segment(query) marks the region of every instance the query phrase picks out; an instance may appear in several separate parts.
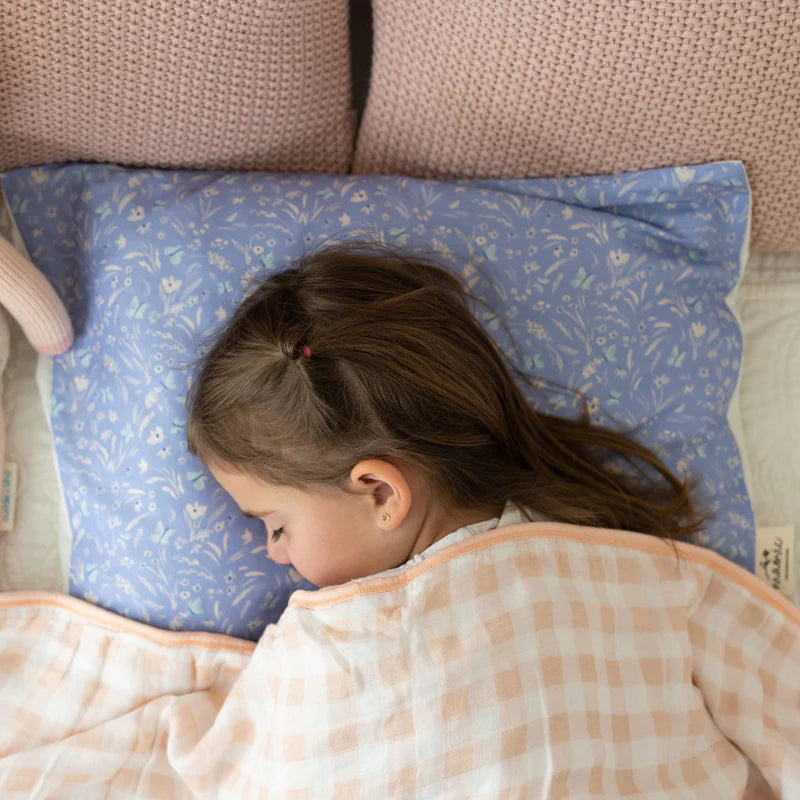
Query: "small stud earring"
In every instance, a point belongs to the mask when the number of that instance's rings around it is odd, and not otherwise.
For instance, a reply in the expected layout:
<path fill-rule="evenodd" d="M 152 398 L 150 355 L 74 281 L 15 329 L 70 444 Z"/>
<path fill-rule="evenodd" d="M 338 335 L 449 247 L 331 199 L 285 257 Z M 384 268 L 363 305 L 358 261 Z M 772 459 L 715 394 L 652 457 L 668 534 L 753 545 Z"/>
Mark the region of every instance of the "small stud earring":
<path fill-rule="evenodd" d="M 382 521 L 384 522 L 388 522 L 390 519 L 390 515 L 387 513 L 383 513 L 382 517 Z"/>

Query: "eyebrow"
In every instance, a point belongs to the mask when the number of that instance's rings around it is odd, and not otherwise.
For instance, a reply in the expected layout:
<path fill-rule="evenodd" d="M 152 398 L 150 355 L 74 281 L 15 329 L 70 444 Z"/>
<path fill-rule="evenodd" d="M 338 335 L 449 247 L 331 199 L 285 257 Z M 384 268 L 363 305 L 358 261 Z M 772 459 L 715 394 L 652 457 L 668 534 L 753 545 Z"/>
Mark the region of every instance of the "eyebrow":
<path fill-rule="evenodd" d="M 260 512 L 243 510 L 243 514 L 248 517 L 255 518 L 260 518 L 276 512 L 270 511 L 262 511 Z"/>

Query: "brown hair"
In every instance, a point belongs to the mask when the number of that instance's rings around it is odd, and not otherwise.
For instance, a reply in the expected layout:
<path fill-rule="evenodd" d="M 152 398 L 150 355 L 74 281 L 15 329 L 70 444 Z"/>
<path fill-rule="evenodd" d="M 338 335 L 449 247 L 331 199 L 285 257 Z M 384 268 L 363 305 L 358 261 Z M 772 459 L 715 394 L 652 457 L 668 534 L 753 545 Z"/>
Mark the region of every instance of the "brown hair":
<path fill-rule="evenodd" d="M 487 333 L 470 308 L 470 300 L 481 303 L 458 276 L 429 259 L 369 242 L 336 243 L 304 255 L 293 267 L 273 275 L 242 302 L 202 362 L 189 399 L 188 439 L 190 451 L 206 463 L 237 468 L 269 483 L 313 491 L 316 486 L 345 488 L 354 465 L 370 457 L 410 464 L 436 489 L 446 506 L 459 509 L 500 508 L 510 499 L 525 512 L 535 510 L 562 522 L 648 533 L 671 540 L 697 532 L 711 517 L 697 511 L 686 483 L 681 483 L 652 451 L 619 432 L 591 425 L 585 398 L 580 420 L 537 412 L 511 375 L 537 388 L 531 378 L 516 368 Z M 656 471 L 648 479 L 634 458 Z M 639 473 L 625 475 L 620 459 Z M 311 360 L 303 356 L 302 344 L 310 348 Z"/>

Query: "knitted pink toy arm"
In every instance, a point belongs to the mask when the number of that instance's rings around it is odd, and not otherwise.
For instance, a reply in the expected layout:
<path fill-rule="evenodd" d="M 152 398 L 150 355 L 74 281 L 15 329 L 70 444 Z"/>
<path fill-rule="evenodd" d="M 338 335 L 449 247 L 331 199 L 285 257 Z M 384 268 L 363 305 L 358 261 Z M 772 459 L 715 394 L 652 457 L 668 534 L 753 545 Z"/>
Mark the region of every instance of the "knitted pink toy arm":
<path fill-rule="evenodd" d="M 73 329 L 65 307 L 43 274 L 9 242 L 0 235 L 0 303 L 16 318 L 30 342 L 37 351 L 47 355 L 53 355 L 67 350 L 73 342 Z"/>

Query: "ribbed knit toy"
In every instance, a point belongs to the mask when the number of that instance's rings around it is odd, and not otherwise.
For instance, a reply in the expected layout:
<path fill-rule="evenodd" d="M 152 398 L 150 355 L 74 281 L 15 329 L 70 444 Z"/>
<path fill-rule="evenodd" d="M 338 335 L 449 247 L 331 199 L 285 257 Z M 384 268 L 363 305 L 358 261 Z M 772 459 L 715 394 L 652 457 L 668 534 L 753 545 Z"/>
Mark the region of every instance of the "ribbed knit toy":
<path fill-rule="evenodd" d="M 65 307 L 44 275 L 6 239 L 0 236 L 0 304 L 14 316 L 34 348 L 42 354 L 53 355 L 65 351 L 73 342 L 73 329 Z M 9 337 L 8 320 L 0 308 L 0 376 L 5 368 L 8 358 Z M 2 414 L 2 405 L 0 401 L 0 481 L 5 458 L 5 425 Z"/>

